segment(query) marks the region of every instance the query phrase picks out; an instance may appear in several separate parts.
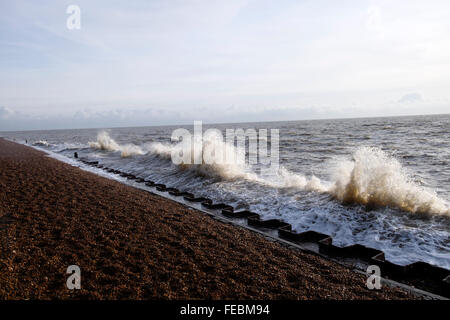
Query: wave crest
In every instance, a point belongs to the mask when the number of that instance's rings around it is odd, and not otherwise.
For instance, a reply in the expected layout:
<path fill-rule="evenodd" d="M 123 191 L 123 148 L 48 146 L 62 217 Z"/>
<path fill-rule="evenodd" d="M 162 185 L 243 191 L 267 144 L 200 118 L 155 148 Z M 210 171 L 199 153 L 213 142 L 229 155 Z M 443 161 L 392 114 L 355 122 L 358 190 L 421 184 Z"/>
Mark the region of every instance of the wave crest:
<path fill-rule="evenodd" d="M 450 215 L 449 203 L 438 197 L 434 191 L 426 189 L 413 181 L 408 173 L 398 160 L 376 147 L 362 147 L 353 152 L 353 160 L 340 160 L 333 169 L 331 175 L 331 182 L 323 181 L 314 175 L 307 177 L 299 173 L 295 173 L 281 166 L 269 175 L 258 175 L 253 171 L 251 166 L 242 161 L 243 150 L 227 143 L 213 134 L 207 135 L 200 141 L 183 141 L 176 144 L 151 143 L 146 145 L 145 150 L 141 147 L 133 144 L 120 145 L 109 136 L 104 130 L 97 135 L 97 141 L 89 143 L 90 147 L 110 151 L 120 151 L 122 157 L 128 157 L 134 155 L 153 154 L 170 161 L 174 152 L 191 153 L 191 159 L 178 165 L 181 170 L 190 170 L 199 175 L 228 180 L 243 179 L 266 185 L 275 188 L 292 188 L 329 194 L 345 204 L 361 204 L 370 207 L 394 207 L 408 212 L 443 215 Z M 233 155 L 222 163 L 211 163 L 205 162 L 205 154 Z M 199 148 L 202 143 L 202 154 L 198 155 L 194 154 L 194 148 Z M 194 157 L 200 157 L 199 161 L 194 161 Z"/>
<path fill-rule="evenodd" d="M 90 147 L 102 150 L 118 152 L 119 150 L 121 153 L 121 157 L 129 157 L 133 155 L 142 155 L 146 153 L 142 148 L 133 144 L 120 145 L 116 141 L 112 139 L 106 131 L 101 131 L 103 132 L 98 133 L 96 142 L 88 142 Z"/>
<path fill-rule="evenodd" d="M 240 160 L 243 151 L 238 148 L 223 141 L 222 137 L 213 131 L 203 136 L 201 140 L 192 139 L 191 141 L 182 141 L 176 144 L 169 144 L 155 143 L 150 145 L 149 150 L 150 152 L 166 159 L 171 159 L 173 153 L 184 154 L 190 155 L 189 159 L 184 159 L 178 166 L 183 170 L 192 170 L 197 174 L 209 177 L 217 177 L 228 180 L 239 179 L 244 179 L 248 180 L 257 179 L 257 175 L 250 170 L 252 169 Z M 206 159 L 212 155 L 215 155 L 225 161 L 207 161 Z M 226 162 L 225 155 L 231 155 Z M 201 153 L 195 152 L 195 150 L 202 150 Z"/>
<path fill-rule="evenodd" d="M 157 143 L 153 144 L 149 147 L 150 152 L 166 159 L 170 159 L 173 152 L 177 153 L 190 154 L 189 160 L 178 165 L 183 170 L 191 170 L 200 175 L 210 177 L 218 177 L 227 180 L 243 179 L 275 188 L 299 188 L 311 191 L 324 192 L 329 189 L 315 176 L 308 178 L 301 174 L 294 173 L 283 167 L 278 168 L 275 173 L 272 171 L 270 175 L 266 176 L 259 175 L 254 172 L 252 166 L 245 163 L 245 151 L 238 147 L 223 141 L 222 137 L 214 132 L 210 132 L 205 135 L 201 141 L 183 141 L 176 144 L 167 144 Z M 226 161 L 210 163 L 204 159 L 211 155 L 220 155 L 219 158 L 226 157 Z M 194 149 L 200 150 L 199 147 L 204 153 L 196 155 Z M 196 156 L 199 164 L 194 164 Z"/>
<path fill-rule="evenodd" d="M 381 149 L 372 147 L 363 147 L 356 150 L 351 161 L 341 161 L 335 169 L 334 176 L 334 186 L 330 188 L 329 193 L 342 202 L 348 204 L 357 203 L 369 206 L 385 206 L 396 207 L 412 213 L 427 213 L 443 215 L 449 215 L 449 208 L 447 203 L 442 199 L 438 197 L 434 191 L 428 190 L 420 186 L 412 180 L 406 170 L 398 160 L 382 151 Z"/>
<path fill-rule="evenodd" d="M 33 143 L 34 146 L 43 146 L 48 147 L 51 145 L 45 140 L 40 140 L 38 141 Z"/>

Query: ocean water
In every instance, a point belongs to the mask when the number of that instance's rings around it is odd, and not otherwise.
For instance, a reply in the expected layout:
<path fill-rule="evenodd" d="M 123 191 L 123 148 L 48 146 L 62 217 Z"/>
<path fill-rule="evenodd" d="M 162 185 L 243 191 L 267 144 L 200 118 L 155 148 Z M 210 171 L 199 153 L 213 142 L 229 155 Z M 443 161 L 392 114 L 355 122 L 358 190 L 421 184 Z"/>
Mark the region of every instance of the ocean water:
<path fill-rule="evenodd" d="M 327 120 L 234 124 L 203 125 L 203 131 L 209 128 L 226 129 L 279 129 L 280 168 L 273 174 L 264 174 L 257 165 L 230 163 L 220 165 L 202 164 L 174 164 L 171 160 L 171 152 L 181 147 L 170 139 L 173 130 L 180 126 L 15 132 L 2 132 L 0 136 L 31 144 L 72 159 L 75 151 L 81 157 L 98 161 L 106 166 L 187 191 L 232 205 L 237 209 L 248 209 L 258 213 L 264 218 L 279 218 L 291 224 L 297 232 L 312 230 L 332 235 L 335 244 L 341 246 L 357 243 L 383 250 L 388 260 L 400 264 L 422 261 L 450 269 L 450 115 Z M 239 148 L 214 139 L 206 139 L 202 142 L 217 153 L 226 150 L 241 152 Z M 183 126 L 192 132 L 193 126 Z"/>

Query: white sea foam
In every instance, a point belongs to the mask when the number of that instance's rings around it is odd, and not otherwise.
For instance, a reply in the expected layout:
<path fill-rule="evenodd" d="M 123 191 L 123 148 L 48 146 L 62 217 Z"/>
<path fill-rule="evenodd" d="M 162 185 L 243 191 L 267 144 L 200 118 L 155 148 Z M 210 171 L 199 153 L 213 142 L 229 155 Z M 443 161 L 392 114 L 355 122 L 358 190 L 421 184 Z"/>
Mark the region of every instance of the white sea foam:
<path fill-rule="evenodd" d="M 354 152 L 351 160 L 340 159 L 331 170 L 329 181 L 323 181 L 315 176 L 308 177 L 302 174 L 293 172 L 282 166 L 271 175 L 265 176 L 256 174 L 249 165 L 241 161 L 243 151 L 235 146 L 226 143 L 216 135 L 212 134 L 206 136 L 200 141 L 172 144 L 152 143 L 142 147 L 131 144 L 121 145 L 112 139 L 105 131 L 98 133 L 97 141 L 88 143 L 91 147 L 104 150 L 121 152 L 122 157 L 152 153 L 169 160 L 174 152 L 192 155 L 188 160 L 179 164 L 181 170 L 191 170 L 200 175 L 212 177 L 219 177 L 226 180 L 244 179 L 276 188 L 297 188 L 302 190 L 327 193 L 345 204 L 351 204 L 355 203 L 370 206 L 386 206 L 398 208 L 407 212 L 443 215 L 449 215 L 449 204 L 444 200 L 438 197 L 435 192 L 419 185 L 411 179 L 410 175 L 397 159 L 389 155 L 380 149 L 372 147 L 361 147 Z M 227 161 L 211 163 L 205 160 L 205 155 L 233 155 Z M 193 149 L 199 149 L 202 142 L 202 153 L 196 154 Z"/>
<path fill-rule="evenodd" d="M 45 140 L 40 140 L 32 144 L 35 146 L 44 146 L 48 147 L 50 144 Z"/>
<path fill-rule="evenodd" d="M 184 142 L 173 144 L 169 144 L 155 143 L 150 145 L 149 151 L 169 160 L 173 152 L 183 153 L 187 153 L 191 155 L 189 159 L 179 165 L 182 170 L 192 170 L 201 175 L 213 177 L 220 177 L 227 180 L 243 179 L 276 188 L 299 188 L 311 191 L 326 192 L 329 188 L 326 183 L 322 183 L 319 178 L 313 176 L 309 178 L 301 174 L 296 174 L 281 166 L 277 171 L 267 176 L 262 176 L 255 173 L 249 165 L 245 163 L 245 151 L 233 145 L 228 144 L 213 132 L 203 137 L 202 141 Z M 231 155 L 224 161 L 211 162 L 205 161 L 205 156 L 211 154 L 225 158 L 227 155 Z M 195 154 L 194 149 L 198 150 L 201 148 L 203 153 L 199 155 Z M 193 164 L 196 156 L 201 158 L 196 160 L 198 164 Z M 198 144 L 204 143 L 201 147 Z"/>
<path fill-rule="evenodd" d="M 412 180 L 410 175 L 397 159 L 389 155 L 380 149 L 371 147 L 360 147 L 353 155 L 353 160 L 341 160 L 334 169 L 333 176 L 334 185 L 328 192 L 341 201 L 345 203 L 358 203 L 370 206 L 387 206 L 396 207 L 412 213 L 426 213 L 442 215 L 449 215 L 449 206 L 446 201 L 438 197 L 434 191 L 425 188 L 419 185 Z"/>
<path fill-rule="evenodd" d="M 152 143 L 148 148 L 149 152 L 156 154 L 167 159 L 171 159 L 173 153 L 184 154 L 189 156 L 178 165 L 182 170 L 192 170 L 203 176 L 218 177 L 228 180 L 237 179 L 244 179 L 248 180 L 257 179 L 257 175 L 251 171 L 251 168 L 245 165 L 245 162 L 241 161 L 243 151 L 232 145 L 226 143 L 214 132 L 204 135 L 201 140 L 183 141 L 173 144 Z M 222 161 L 209 161 L 211 157 L 223 157 Z M 232 155 L 230 157 L 225 160 L 226 155 Z M 201 150 L 201 152 L 196 152 L 196 150 Z"/>
<path fill-rule="evenodd" d="M 274 175 L 266 177 L 253 173 L 247 165 L 235 162 L 224 164 L 204 164 L 198 165 L 182 164 L 181 167 L 193 169 L 204 175 L 217 175 L 225 179 L 244 179 L 267 185 L 276 188 L 297 188 L 303 190 L 328 193 L 340 201 L 346 204 L 356 203 L 368 206 L 389 206 L 413 213 L 419 213 L 443 215 L 450 215 L 448 202 L 438 197 L 434 191 L 426 189 L 413 181 L 407 171 L 398 160 L 378 148 L 362 147 L 354 152 L 352 160 L 340 160 L 332 169 L 330 175 L 330 181 L 323 181 L 315 176 L 308 177 L 302 174 L 295 173 L 281 166 Z M 220 153 L 229 152 L 235 153 L 239 152 L 235 147 L 214 139 L 204 140 L 204 146 Z M 169 157 L 174 148 L 180 148 L 180 146 L 160 145 L 154 147 L 154 151 Z"/>
<path fill-rule="evenodd" d="M 121 145 L 116 142 L 116 141 L 112 139 L 106 131 L 101 131 L 97 136 L 97 140 L 94 142 L 89 142 L 89 147 L 109 151 L 113 151 L 115 152 L 120 151 L 122 157 L 128 157 L 134 155 L 142 155 L 146 153 L 142 148 L 133 144 L 129 144 Z"/>

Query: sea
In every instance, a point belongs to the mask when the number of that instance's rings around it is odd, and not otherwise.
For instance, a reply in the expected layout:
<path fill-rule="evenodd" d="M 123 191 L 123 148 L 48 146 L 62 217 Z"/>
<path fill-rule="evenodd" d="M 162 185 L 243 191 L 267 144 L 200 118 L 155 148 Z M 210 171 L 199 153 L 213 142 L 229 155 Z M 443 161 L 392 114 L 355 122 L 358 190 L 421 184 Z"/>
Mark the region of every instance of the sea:
<path fill-rule="evenodd" d="M 202 124 L 202 130 L 214 129 L 225 136 L 226 130 L 253 130 L 260 133 L 267 129 L 267 137 L 261 134 L 256 139 L 260 142 L 266 142 L 270 154 L 273 138 L 271 129 L 278 129 L 278 165 L 276 170 L 262 170 L 263 164 L 250 162 L 251 151 L 249 146 L 255 138 L 250 136 L 244 145 L 220 139 L 220 135 L 205 136 L 193 143 L 200 143 L 215 154 L 233 153 L 246 155 L 246 161 L 214 163 L 204 161 L 173 163 L 173 153 L 188 152 L 189 145 L 171 137 L 174 131 L 181 128 L 193 133 L 193 124 L 182 126 L 161 126 L 9 132 L 0 132 L 0 136 L 44 150 L 53 155 L 73 160 L 75 151 L 79 158 L 98 162 L 102 165 L 202 196 L 231 205 L 237 210 L 250 210 L 260 214 L 263 219 L 276 218 L 290 223 L 296 232 L 311 230 L 331 235 L 336 246 L 359 244 L 383 250 L 388 261 L 403 265 L 420 261 L 450 269 L 450 115 L 438 115 L 345 119 L 221 124 Z"/>

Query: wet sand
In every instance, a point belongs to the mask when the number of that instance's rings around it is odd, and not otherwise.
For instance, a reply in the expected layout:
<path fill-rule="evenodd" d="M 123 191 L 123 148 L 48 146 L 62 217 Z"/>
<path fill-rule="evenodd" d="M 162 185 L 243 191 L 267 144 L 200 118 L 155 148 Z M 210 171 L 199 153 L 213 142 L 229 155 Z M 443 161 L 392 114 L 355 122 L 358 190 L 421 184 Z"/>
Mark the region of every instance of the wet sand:
<path fill-rule="evenodd" d="M 402 291 L 384 286 L 381 290 L 370 290 L 365 287 L 366 278 L 340 265 L 321 257 L 285 247 L 248 230 L 218 221 L 202 213 L 156 195 L 90 173 L 48 157 L 43 153 L 31 148 L 0 139 L 0 299 L 391 299 L 409 299 L 413 298 Z M 68 290 L 66 286 L 68 265 L 78 265 L 81 269 L 81 290 Z"/>

